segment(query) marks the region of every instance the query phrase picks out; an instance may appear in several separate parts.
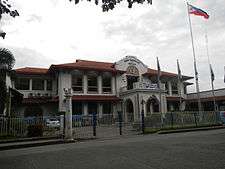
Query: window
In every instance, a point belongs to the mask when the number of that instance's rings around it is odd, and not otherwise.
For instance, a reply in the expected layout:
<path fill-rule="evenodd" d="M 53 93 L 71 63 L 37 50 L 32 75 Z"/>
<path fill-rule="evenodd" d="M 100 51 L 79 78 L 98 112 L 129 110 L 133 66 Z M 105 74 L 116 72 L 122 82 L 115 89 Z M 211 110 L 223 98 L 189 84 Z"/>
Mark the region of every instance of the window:
<path fill-rule="evenodd" d="M 81 75 L 72 75 L 72 88 L 74 92 L 83 92 L 83 79 Z"/>
<path fill-rule="evenodd" d="M 109 102 L 107 103 L 103 103 L 103 114 L 111 114 L 111 103 Z"/>
<path fill-rule="evenodd" d="M 178 88 L 177 83 L 172 83 L 172 94 L 178 94 Z"/>
<path fill-rule="evenodd" d="M 47 90 L 51 91 L 52 89 L 52 80 L 47 80 Z"/>
<path fill-rule="evenodd" d="M 73 115 L 82 115 L 83 110 L 82 106 L 82 102 L 73 102 L 72 105 L 72 109 Z"/>
<path fill-rule="evenodd" d="M 94 93 L 98 92 L 97 80 L 97 76 L 91 75 L 93 76 L 88 76 L 88 92 L 94 92 Z"/>
<path fill-rule="evenodd" d="M 103 94 L 104 93 L 111 93 L 111 77 L 103 76 L 102 81 Z"/>
<path fill-rule="evenodd" d="M 91 114 L 96 113 L 97 115 L 98 111 L 97 104 L 96 102 L 89 102 L 88 105 L 88 114 Z"/>
<path fill-rule="evenodd" d="M 29 83 L 30 79 L 20 78 L 21 79 L 17 79 L 15 82 L 15 88 L 18 90 L 29 90 Z"/>
<path fill-rule="evenodd" d="M 40 79 L 33 79 L 32 82 L 32 90 L 44 90 L 44 80 Z"/>
<path fill-rule="evenodd" d="M 169 82 L 165 82 L 165 89 L 167 93 L 168 95 L 169 93 Z"/>

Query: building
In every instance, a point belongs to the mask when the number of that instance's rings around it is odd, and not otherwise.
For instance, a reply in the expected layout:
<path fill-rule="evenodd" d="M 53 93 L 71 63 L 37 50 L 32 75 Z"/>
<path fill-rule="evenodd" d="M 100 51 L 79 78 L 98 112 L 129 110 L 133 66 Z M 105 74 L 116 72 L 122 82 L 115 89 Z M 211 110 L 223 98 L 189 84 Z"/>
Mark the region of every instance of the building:
<path fill-rule="evenodd" d="M 182 76 L 182 82 L 178 84 L 178 79 L 177 74 L 168 72 L 161 72 L 161 89 L 158 88 L 157 81 L 157 70 L 151 69 L 140 60 L 133 56 L 127 56 L 114 63 L 110 63 L 84 60 L 76 60 L 75 62 L 55 65 L 51 65 L 48 69 L 40 68 L 34 68 L 28 67 L 16 69 L 17 78 L 12 79 L 12 86 L 24 95 L 22 105 L 17 107 L 17 111 L 18 115 L 27 116 L 40 116 L 55 115 L 61 112 L 65 111 L 64 94 L 64 88 L 72 88 L 73 93 L 72 98 L 72 113 L 79 115 L 81 114 L 86 115 L 96 112 L 100 117 L 106 114 L 112 114 L 115 118 L 117 115 L 117 111 L 122 110 L 125 120 L 136 120 L 140 118 L 140 113 L 143 107 L 145 115 L 158 112 L 160 108 L 159 103 L 159 96 L 161 92 L 161 103 L 162 113 L 178 110 L 180 101 L 182 102 L 182 108 L 185 109 L 185 101 L 187 98 L 187 86 L 192 84 L 186 81 L 194 77 L 186 76 Z M 179 88 L 181 89 L 181 100 L 178 93 Z"/>
<path fill-rule="evenodd" d="M 210 111 L 214 110 L 214 99 L 213 95 L 212 90 L 209 90 L 205 91 L 201 91 L 200 94 L 201 106 L 203 111 Z M 220 88 L 222 89 L 218 89 L 214 90 L 215 98 L 215 99 L 217 110 L 221 111 L 225 111 L 225 88 Z M 197 93 L 189 93 L 187 94 L 186 105 L 186 109 L 191 110 L 196 110 L 198 109 L 197 102 Z"/>

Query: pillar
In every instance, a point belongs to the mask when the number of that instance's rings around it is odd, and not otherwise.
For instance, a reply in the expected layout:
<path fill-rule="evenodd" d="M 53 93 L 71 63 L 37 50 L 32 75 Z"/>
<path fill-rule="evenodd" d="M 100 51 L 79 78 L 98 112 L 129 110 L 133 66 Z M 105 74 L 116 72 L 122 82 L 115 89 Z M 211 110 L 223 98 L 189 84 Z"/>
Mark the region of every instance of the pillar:
<path fill-rule="evenodd" d="M 98 88 L 98 94 L 102 94 L 102 76 L 100 75 L 99 74 L 97 78 Z"/>
<path fill-rule="evenodd" d="M 47 91 L 47 80 L 44 80 L 44 91 Z"/>
<path fill-rule="evenodd" d="M 99 118 L 102 118 L 103 114 L 103 107 L 102 103 L 98 103 L 98 112 Z"/>
<path fill-rule="evenodd" d="M 88 115 L 88 104 L 89 103 L 85 102 L 83 104 L 84 107 L 83 108 L 84 114 L 85 116 Z"/>
<path fill-rule="evenodd" d="M 116 89 L 115 84 L 116 80 L 115 82 L 115 76 L 112 76 L 111 81 L 111 86 L 112 94 L 116 95 L 114 94 L 116 94 Z"/>
<path fill-rule="evenodd" d="M 65 119 L 65 139 L 68 140 L 73 140 L 73 135 L 72 120 L 72 101 L 71 88 L 68 89 L 68 87 L 65 91 L 66 106 Z"/>
<path fill-rule="evenodd" d="M 88 84 L 87 75 L 88 74 L 84 73 L 83 78 L 83 88 L 84 94 L 87 94 L 88 88 Z"/>
<path fill-rule="evenodd" d="M 171 97 L 172 93 L 172 86 L 171 81 L 168 81 L 168 86 L 169 94 Z"/>
<path fill-rule="evenodd" d="M 32 79 L 29 79 L 29 89 L 31 92 L 32 88 Z"/>

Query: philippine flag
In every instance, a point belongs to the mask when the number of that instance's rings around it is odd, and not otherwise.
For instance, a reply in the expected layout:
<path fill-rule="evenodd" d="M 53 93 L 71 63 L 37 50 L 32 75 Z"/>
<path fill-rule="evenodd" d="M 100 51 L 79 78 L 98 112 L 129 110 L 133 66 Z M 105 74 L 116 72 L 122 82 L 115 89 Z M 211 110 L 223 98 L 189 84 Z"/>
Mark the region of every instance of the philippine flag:
<path fill-rule="evenodd" d="M 204 11 L 203 10 L 193 6 L 189 4 L 188 5 L 189 14 L 194 14 L 195 15 L 202 16 L 206 19 L 210 18 L 209 17 L 209 15 Z"/>

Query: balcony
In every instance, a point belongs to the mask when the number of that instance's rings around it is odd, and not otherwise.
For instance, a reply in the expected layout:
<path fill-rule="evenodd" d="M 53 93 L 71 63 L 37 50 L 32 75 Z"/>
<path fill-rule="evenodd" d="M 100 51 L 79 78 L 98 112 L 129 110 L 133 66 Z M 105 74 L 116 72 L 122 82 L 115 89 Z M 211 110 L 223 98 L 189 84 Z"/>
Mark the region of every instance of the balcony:
<path fill-rule="evenodd" d="M 159 90 L 158 85 L 156 84 L 154 84 L 146 82 L 137 82 L 133 83 L 133 89 L 128 90 L 127 87 L 127 86 L 122 87 L 120 88 L 120 92 L 124 92 L 134 90 L 141 90 L 154 91 Z M 165 90 L 165 84 L 161 84 L 161 89 L 164 90 Z"/>
<path fill-rule="evenodd" d="M 51 91 L 37 90 L 19 90 L 24 96 L 24 98 L 31 98 L 31 97 L 33 98 L 38 97 L 36 98 L 41 97 L 48 97 L 55 96 L 56 94 L 56 92 Z"/>

